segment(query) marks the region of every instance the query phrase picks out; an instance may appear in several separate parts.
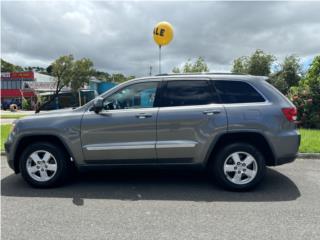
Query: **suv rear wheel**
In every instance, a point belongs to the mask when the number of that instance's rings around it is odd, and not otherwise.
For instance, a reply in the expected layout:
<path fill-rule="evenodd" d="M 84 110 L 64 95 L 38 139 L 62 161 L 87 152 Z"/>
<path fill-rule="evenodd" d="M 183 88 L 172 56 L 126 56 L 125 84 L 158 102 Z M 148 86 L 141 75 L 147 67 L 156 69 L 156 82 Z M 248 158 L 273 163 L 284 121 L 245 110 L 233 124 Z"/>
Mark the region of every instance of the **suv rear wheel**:
<path fill-rule="evenodd" d="M 265 162 L 264 157 L 257 148 L 249 144 L 245 143 L 235 143 L 225 147 L 219 152 L 211 165 L 210 171 L 214 174 L 214 176 L 217 181 L 221 186 L 230 190 L 234 190 L 243 191 L 248 190 L 256 186 L 262 179 L 265 173 Z"/>
<path fill-rule="evenodd" d="M 31 185 L 35 187 L 54 187 L 59 185 L 63 183 L 66 179 L 68 175 L 69 167 L 67 154 L 58 147 L 50 143 L 34 143 L 26 148 L 22 154 L 20 160 L 20 166 L 22 177 Z"/>

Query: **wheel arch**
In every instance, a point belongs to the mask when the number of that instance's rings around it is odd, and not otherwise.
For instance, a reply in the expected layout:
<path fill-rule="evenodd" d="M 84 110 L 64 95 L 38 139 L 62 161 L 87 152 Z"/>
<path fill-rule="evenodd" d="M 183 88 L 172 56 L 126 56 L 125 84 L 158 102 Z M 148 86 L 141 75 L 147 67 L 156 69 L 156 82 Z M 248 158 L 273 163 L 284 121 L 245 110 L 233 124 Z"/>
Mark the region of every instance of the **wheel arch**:
<path fill-rule="evenodd" d="M 37 142 L 47 142 L 59 146 L 69 157 L 74 159 L 73 155 L 71 151 L 68 147 L 66 143 L 59 137 L 55 135 L 49 134 L 41 134 L 39 135 L 27 135 L 20 138 L 17 144 L 17 146 L 15 150 L 13 158 L 14 160 L 14 169 L 15 173 L 19 173 L 20 171 L 19 162 L 21 155 L 25 148 L 26 147 L 31 144 Z"/>
<path fill-rule="evenodd" d="M 205 161 L 206 165 L 212 161 L 214 161 L 215 154 L 217 154 L 220 149 L 227 145 L 234 143 L 241 142 L 250 144 L 254 146 L 260 150 L 261 154 L 263 154 L 265 158 L 266 164 L 268 166 L 275 166 L 275 155 L 273 150 L 270 144 L 267 139 L 262 133 L 253 131 L 242 131 L 240 132 L 228 132 L 221 135 L 211 143 L 209 150 L 207 153 Z"/>

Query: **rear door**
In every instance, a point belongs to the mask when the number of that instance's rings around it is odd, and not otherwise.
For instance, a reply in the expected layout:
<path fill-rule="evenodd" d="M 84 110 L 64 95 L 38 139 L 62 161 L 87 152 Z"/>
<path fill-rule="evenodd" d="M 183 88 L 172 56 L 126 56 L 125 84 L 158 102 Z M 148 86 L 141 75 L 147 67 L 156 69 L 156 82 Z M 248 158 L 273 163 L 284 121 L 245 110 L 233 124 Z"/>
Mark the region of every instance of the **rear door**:
<path fill-rule="evenodd" d="M 157 135 L 156 150 L 159 163 L 189 163 L 202 162 L 214 138 L 221 133 L 226 131 L 227 127 L 227 122 L 226 113 L 223 106 L 219 104 L 217 96 L 207 79 L 186 79 L 172 79 L 165 81 L 161 91 L 162 93 L 161 98 L 162 100 L 158 114 L 157 123 Z"/>

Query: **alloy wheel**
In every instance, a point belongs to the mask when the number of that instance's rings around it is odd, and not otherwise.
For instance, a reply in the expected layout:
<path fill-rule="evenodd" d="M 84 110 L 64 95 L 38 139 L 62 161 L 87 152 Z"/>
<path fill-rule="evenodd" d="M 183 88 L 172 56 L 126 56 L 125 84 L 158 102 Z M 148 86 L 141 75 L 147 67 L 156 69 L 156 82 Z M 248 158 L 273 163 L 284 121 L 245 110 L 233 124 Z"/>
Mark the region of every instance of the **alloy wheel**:
<path fill-rule="evenodd" d="M 26 164 L 27 172 L 31 178 L 37 181 L 42 182 L 48 181 L 53 178 L 57 171 L 57 162 L 54 156 L 49 152 L 45 150 L 38 150 L 29 155 L 28 160 L 27 158 Z"/>
<path fill-rule="evenodd" d="M 246 152 L 234 152 L 228 156 L 224 162 L 223 168 L 226 178 L 231 182 L 235 184 L 240 185 L 249 183 L 256 177 L 258 169 L 258 165 L 256 159 L 250 154 Z"/>

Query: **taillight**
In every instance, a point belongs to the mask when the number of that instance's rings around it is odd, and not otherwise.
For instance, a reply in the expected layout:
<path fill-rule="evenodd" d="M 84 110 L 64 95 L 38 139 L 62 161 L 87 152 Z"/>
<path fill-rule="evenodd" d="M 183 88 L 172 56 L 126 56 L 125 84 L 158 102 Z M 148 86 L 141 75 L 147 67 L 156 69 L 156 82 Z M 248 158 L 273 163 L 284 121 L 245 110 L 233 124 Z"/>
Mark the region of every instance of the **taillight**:
<path fill-rule="evenodd" d="M 282 108 L 282 111 L 285 116 L 286 117 L 288 121 L 292 122 L 296 120 L 297 116 L 297 109 L 294 107 L 290 108 Z"/>

